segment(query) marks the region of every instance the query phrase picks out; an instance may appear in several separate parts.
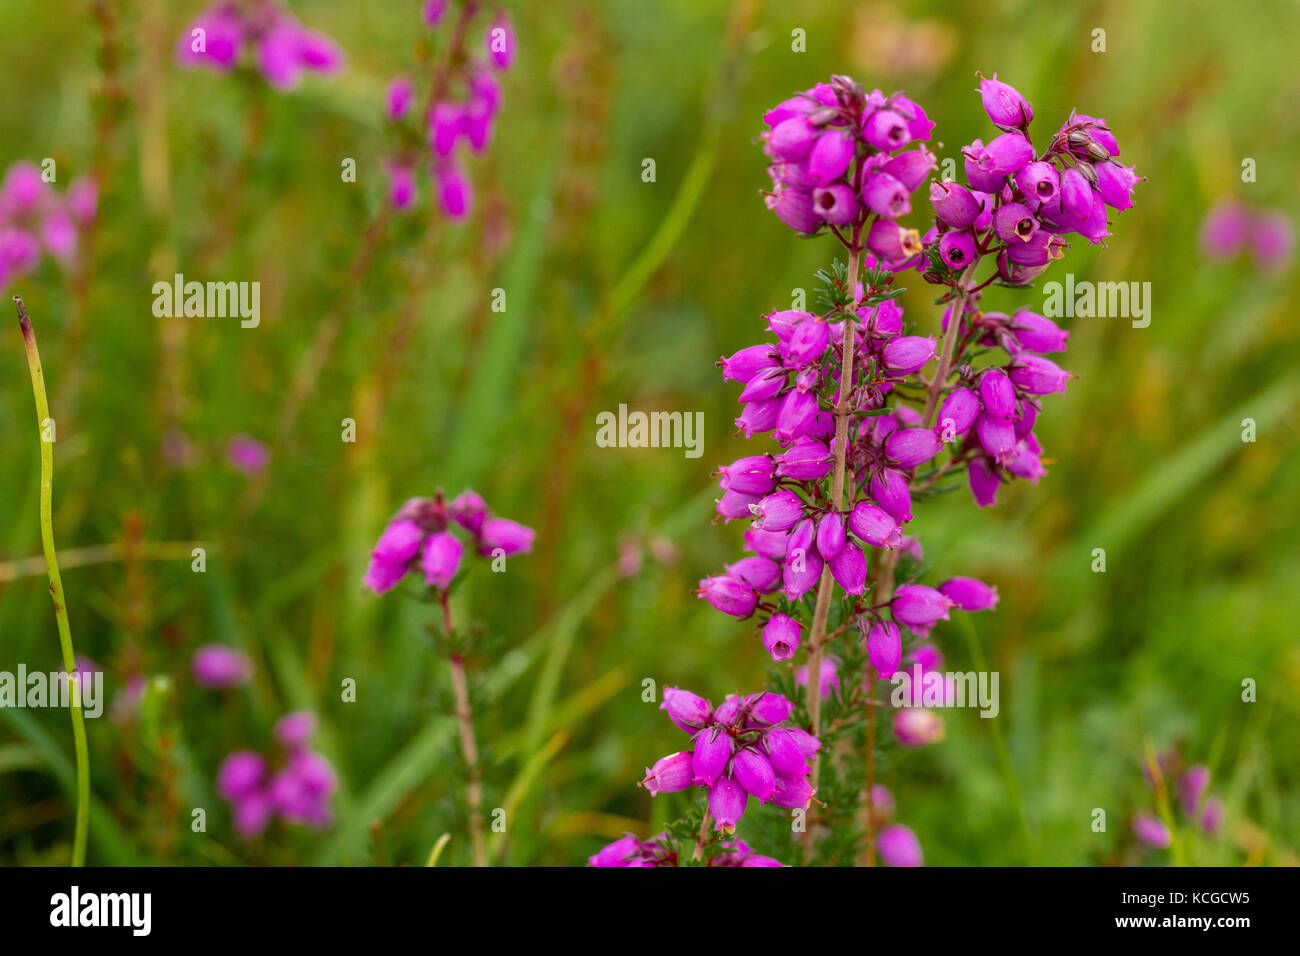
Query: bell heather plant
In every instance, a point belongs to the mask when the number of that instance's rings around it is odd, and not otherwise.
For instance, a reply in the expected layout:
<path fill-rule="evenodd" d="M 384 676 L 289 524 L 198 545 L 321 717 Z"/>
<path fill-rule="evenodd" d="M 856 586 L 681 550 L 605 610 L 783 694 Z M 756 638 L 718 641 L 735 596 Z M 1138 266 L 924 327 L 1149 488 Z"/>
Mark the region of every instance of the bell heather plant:
<path fill-rule="evenodd" d="M 1112 211 L 1128 209 L 1138 176 L 1118 161 L 1119 146 L 1104 120 L 1075 113 L 1039 148 L 1029 138 L 1034 109 L 1021 93 L 995 77 L 980 79 L 979 94 L 998 135 L 962 148 L 966 183 L 932 180 L 928 191 L 935 218 L 923 232 L 899 222 L 912 211 L 913 195 L 938 166 L 928 144 L 934 127 L 921 106 L 901 94 L 869 93 L 847 76 L 834 76 L 770 109 L 760 140 L 773 186 L 764 203 L 782 222 L 803 236 L 834 235 L 849 259 L 818 273 L 821 311 L 777 310 L 765 318 L 774 338 L 721 359 L 724 378 L 742 385 L 737 427 L 747 438 L 773 433 L 779 450 L 747 456 L 719 469 L 721 519 L 750 521 L 744 537 L 749 555 L 700 582 L 698 595 L 724 614 L 749 621 L 775 664 L 772 689 L 743 700 L 781 702 L 779 734 L 805 742 L 804 757 L 823 752 L 803 775 L 790 766 L 801 800 L 772 800 L 792 809 L 805 863 L 922 864 L 922 847 L 910 828 L 887 820 L 877 800 L 877 712 L 887 702 L 877 683 L 912 665 L 927 687 L 913 689 L 912 704 L 951 702 L 930 632 L 953 611 L 993 610 L 997 589 L 969 576 L 928 584 L 919 540 L 905 536 L 916 506 L 959 482 L 962 471 L 978 507 L 992 505 L 1001 485 L 1020 477 L 1035 483 L 1044 471 L 1034 427 L 1045 396 L 1064 391 L 1071 374 L 1043 355 L 1064 351 L 1069 333 L 1027 309 L 1011 315 L 981 310 L 981 292 L 993 283 L 1021 289 L 1067 250 L 1071 235 L 1102 244 Z M 654 792 L 709 786 L 693 860 L 729 851 L 705 835 L 710 813 L 725 833 L 741 819 L 747 795 L 771 799 L 776 758 L 767 735 L 738 715 L 743 701 L 733 697 L 717 711 L 700 698 L 669 688 L 663 704 L 678 725 L 694 735 L 694 754 L 674 754 L 656 763 L 642 783 Z M 913 270 L 942 291 L 941 337 L 912 334 L 900 307 L 898 277 Z M 592 861 L 685 860 L 677 845 L 695 826 L 691 816 L 649 844 L 614 843 Z M 904 746 L 923 746 L 942 737 L 942 723 L 934 712 L 909 706 L 895 711 L 894 736 Z"/>
<path fill-rule="evenodd" d="M 469 489 L 448 503 L 439 489 L 432 498 L 414 498 L 405 503 L 388 523 L 375 545 L 363 584 L 379 595 L 395 589 L 409 574 L 422 575 L 427 597 L 440 607 L 440 620 L 430 623 L 429 632 L 437 650 L 447 658 L 451 672 L 459 736 L 467 771 L 466 797 L 475 866 L 488 865 L 483 818 L 481 773 L 465 664 L 466 658 L 483 647 L 479 631 L 474 626 L 453 627 L 450 592 L 462 569 L 465 548 L 463 536 L 480 556 L 492 558 L 494 570 L 504 568 L 497 563 L 511 556 L 530 552 L 535 534 L 532 528 L 492 514 L 481 496 Z"/>

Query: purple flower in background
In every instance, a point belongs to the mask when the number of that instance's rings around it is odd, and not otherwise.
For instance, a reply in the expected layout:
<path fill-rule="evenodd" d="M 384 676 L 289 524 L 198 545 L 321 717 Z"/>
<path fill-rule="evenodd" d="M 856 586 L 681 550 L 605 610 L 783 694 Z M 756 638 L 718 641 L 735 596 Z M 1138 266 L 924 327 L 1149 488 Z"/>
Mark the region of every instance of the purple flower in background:
<path fill-rule="evenodd" d="M 38 267 L 44 254 L 48 254 L 62 266 L 70 266 L 75 260 L 80 228 L 95 219 L 98 193 L 92 181 L 84 179 L 73 181 L 66 196 L 61 196 L 45 179 L 41 168 L 29 162 L 19 161 L 10 166 L 0 184 L 0 287 Z"/>
<path fill-rule="evenodd" d="M 191 670 L 196 681 L 203 686 L 213 689 L 224 689 L 244 683 L 251 677 L 252 670 L 250 661 L 243 653 L 222 645 L 210 644 L 198 648 L 191 659 Z"/>
<path fill-rule="evenodd" d="M 444 591 L 450 587 L 463 560 L 464 544 L 452 531 L 459 528 L 473 550 L 482 556 L 496 560 L 531 551 L 535 533 L 532 529 L 519 523 L 492 515 L 481 497 L 468 489 L 448 504 L 439 490 L 433 498 L 413 498 L 403 505 L 385 528 L 375 545 L 363 584 L 380 595 L 397 586 L 406 575 L 416 569 L 417 558 L 427 586 Z"/>
<path fill-rule="evenodd" d="M 233 825 L 243 839 L 255 839 L 277 816 L 289 823 L 325 829 L 332 821 L 331 800 L 338 787 L 337 776 L 327 760 L 307 746 L 315 728 L 315 716 L 308 712 L 296 712 L 285 716 L 276 724 L 275 735 L 284 748 L 273 768 L 272 761 L 253 751 L 238 751 L 228 756 L 218 771 L 216 785 L 218 794 L 230 804 Z"/>
<path fill-rule="evenodd" d="M 266 467 L 270 458 L 270 452 L 266 445 L 244 434 L 240 434 L 231 438 L 227 444 L 227 458 L 231 465 L 248 476 L 256 475 Z"/>
<path fill-rule="evenodd" d="M 893 824 L 881 830 L 877 838 L 877 847 L 881 860 L 887 865 L 893 867 L 919 867 L 923 865 L 923 857 L 920 843 L 911 829 L 901 824 Z"/>
<path fill-rule="evenodd" d="M 255 64 L 268 84 L 280 91 L 295 88 L 304 72 L 333 73 L 343 68 L 343 53 L 330 37 L 305 28 L 285 7 L 271 3 L 249 5 L 223 0 L 204 11 L 179 38 L 176 50 L 178 62 L 185 67 L 207 66 L 220 72 L 228 72 L 238 66 L 242 57 Z"/>
<path fill-rule="evenodd" d="M 1140 841 L 1148 847 L 1156 849 L 1165 849 L 1169 847 L 1172 841 L 1171 833 L 1164 823 L 1157 817 L 1149 813 L 1140 813 L 1135 816 L 1133 822 L 1134 831 Z"/>

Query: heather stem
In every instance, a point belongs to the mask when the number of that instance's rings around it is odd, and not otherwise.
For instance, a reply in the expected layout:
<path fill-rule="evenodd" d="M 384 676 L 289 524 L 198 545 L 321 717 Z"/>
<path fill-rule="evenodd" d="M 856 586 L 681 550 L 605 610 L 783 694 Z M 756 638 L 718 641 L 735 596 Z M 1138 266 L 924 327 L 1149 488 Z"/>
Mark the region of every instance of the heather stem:
<path fill-rule="evenodd" d="M 700 860 L 703 856 L 703 850 L 707 841 L 708 831 L 708 827 L 711 815 L 710 810 L 706 807 L 702 820 L 693 855 L 693 860 Z"/>
<path fill-rule="evenodd" d="M 841 510 L 845 481 L 849 419 L 852 413 L 851 402 L 854 368 L 855 341 L 854 318 L 842 322 L 843 331 L 839 393 L 834 412 L 836 428 L 834 440 L 831 503 L 836 510 Z M 810 652 L 808 660 L 808 706 L 812 734 L 817 735 L 820 728 L 820 677 L 829 608 L 833 587 L 833 576 L 828 562 L 822 567 L 810 637 Z M 852 313 L 856 313 L 858 299 L 857 286 L 861 260 L 860 227 L 855 232 L 850 252 L 847 282 L 853 296 Z M 817 786 L 818 767 L 815 763 L 811 785 Z"/>
<path fill-rule="evenodd" d="M 42 544 L 47 568 L 64 666 L 68 681 L 76 763 L 76 809 L 72 861 L 74 867 L 84 866 L 88 834 L 90 792 L 88 750 L 81 699 L 81 685 L 76 673 L 77 666 L 53 535 L 52 500 L 53 445 L 41 434 L 41 474 L 40 507 Z M 14 296 L 27 355 L 37 414 L 38 432 L 42 432 L 50 415 L 42 368 L 33 327 L 21 297 Z"/>
<path fill-rule="evenodd" d="M 449 658 L 456 704 L 456 712 L 462 748 L 467 766 L 467 799 L 469 819 L 475 866 L 487 867 L 487 859 L 483 819 L 481 813 L 481 789 L 477 747 L 474 734 L 466 674 L 463 658 L 458 654 L 453 654 Z M 451 635 L 451 617 L 447 594 L 444 590 L 441 597 L 444 630 L 447 635 Z"/>

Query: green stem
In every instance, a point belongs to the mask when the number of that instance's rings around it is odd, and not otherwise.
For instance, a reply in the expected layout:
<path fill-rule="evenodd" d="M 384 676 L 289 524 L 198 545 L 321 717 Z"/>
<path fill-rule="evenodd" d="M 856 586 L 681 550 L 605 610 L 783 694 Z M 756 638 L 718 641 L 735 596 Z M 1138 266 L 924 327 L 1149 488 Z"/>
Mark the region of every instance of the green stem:
<path fill-rule="evenodd" d="M 49 578 L 64 666 L 68 679 L 77 773 L 77 796 L 72 863 L 74 867 L 84 866 L 88 834 L 90 792 L 88 750 L 81 699 L 81 687 L 76 675 L 76 662 L 53 534 L 52 503 L 53 444 L 44 437 L 45 423 L 50 417 L 42 367 L 32 324 L 20 296 L 14 296 L 25 345 L 33 388 L 41 446 L 41 479 L 40 502 L 42 542 Z"/>

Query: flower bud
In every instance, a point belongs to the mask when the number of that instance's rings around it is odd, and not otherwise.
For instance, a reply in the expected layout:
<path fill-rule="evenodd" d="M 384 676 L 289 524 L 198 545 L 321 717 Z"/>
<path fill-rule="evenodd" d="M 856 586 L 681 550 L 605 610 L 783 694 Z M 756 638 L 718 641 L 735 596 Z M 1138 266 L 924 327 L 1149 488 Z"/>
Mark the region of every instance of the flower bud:
<path fill-rule="evenodd" d="M 747 792 L 757 798 L 761 804 L 766 803 L 772 796 L 775 786 L 775 775 L 771 764 L 768 759 L 754 749 L 746 747 L 740 750 L 733 756 L 731 771 L 734 778 Z"/>
<path fill-rule="evenodd" d="M 818 520 L 816 535 L 816 544 L 819 552 L 824 559 L 829 561 L 839 554 L 845 543 L 845 535 L 843 517 L 837 512 L 827 512 Z"/>
<path fill-rule="evenodd" d="M 423 553 L 423 567 L 427 585 L 444 590 L 448 588 L 460 565 L 463 549 L 459 540 L 449 532 L 440 532 L 429 537 Z"/>
<path fill-rule="evenodd" d="M 767 455 L 742 457 L 728 466 L 720 466 L 719 471 L 722 477 L 719 483 L 723 490 L 733 490 L 744 494 L 767 495 L 776 487 L 776 481 L 773 475 L 774 464 L 771 457 Z"/>
<path fill-rule="evenodd" d="M 714 828 L 725 833 L 734 830 L 737 823 L 744 813 L 747 805 L 748 795 L 744 788 L 729 777 L 719 777 L 710 788 L 708 798 L 709 809 L 715 821 Z"/>
<path fill-rule="evenodd" d="M 858 539 L 873 546 L 890 549 L 901 546 L 901 533 L 893 518 L 882 508 L 865 501 L 859 501 L 849 515 L 849 528 Z"/>
<path fill-rule="evenodd" d="M 981 409 L 981 403 L 975 392 L 969 389 L 959 387 L 950 392 L 940 407 L 935 428 L 941 439 L 946 435 L 956 437 L 964 434 L 975 420 Z"/>
<path fill-rule="evenodd" d="M 1011 419 L 1016 412 L 1016 398 L 1015 389 L 1008 375 L 999 368 L 989 368 L 981 376 L 979 383 L 979 394 L 985 413 L 996 419 Z"/>
<path fill-rule="evenodd" d="M 490 518 L 483 522 L 480 533 L 480 554 L 490 555 L 499 548 L 506 557 L 531 552 L 535 531 L 531 528 L 514 521 L 502 518 Z"/>
<path fill-rule="evenodd" d="M 932 460 L 942 448 L 941 444 L 932 430 L 924 428 L 908 428 L 896 431 L 887 438 L 885 444 L 886 456 L 901 469 L 910 470 Z"/>
<path fill-rule="evenodd" d="M 807 158 L 818 135 L 817 131 L 805 116 L 794 116 L 777 124 L 767 136 L 767 146 L 772 155 L 783 160 L 798 162 Z"/>
<path fill-rule="evenodd" d="M 954 607 L 955 603 L 934 588 L 922 585 L 909 584 L 901 586 L 896 590 L 890 605 L 892 615 L 896 621 L 912 629 L 929 629 L 936 621 L 949 619 L 949 608 Z"/>
<path fill-rule="evenodd" d="M 1064 392 L 1071 373 L 1062 369 L 1050 360 L 1027 352 L 1023 352 L 1014 356 L 1008 372 L 1009 378 L 1016 387 L 1031 394 L 1038 395 Z"/>
<path fill-rule="evenodd" d="M 933 711 L 915 707 L 903 707 L 894 711 L 893 732 L 896 739 L 902 746 L 914 748 L 932 745 L 943 738 L 943 720 Z"/>
<path fill-rule="evenodd" d="M 774 789 L 771 800 L 774 805 L 788 809 L 806 809 L 816 792 L 804 775 L 793 776 L 777 775 L 774 782 Z"/>
<path fill-rule="evenodd" d="M 704 727 L 712 717 L 713 707 L 708 700 L 694 693 L 671 686 L 664 688 L 660 709 L 665 711 L 673 723 L 680 729 L 691 734 Z"/>
<path fill-rule="evenodd" d="M 1033 117 L 1032 106 L 1017 90 L 1008 84 L 998 81 L 995 73 L 993 78 L 981 78 L 979 90 L 984 109 L 994 124 L 1003 128 L 1026 129 Z"/>
<path fill-rule="evenodd" d="M 869 486 L 871 496 L 881 508 L 889 514 L 899 525 L 906 524 L 912 517 L 910 510 L 911 501 L 909 483 L 907 476 L 893 468 L 884 468 L 872 475 Z"/>
<path fill-rule="evenodd" d="M 972 224 L 981 212 L 981 204 L 968 188 L 952 182 L 935 182 L 930 185 L 930 199 L 937 217 L 946 224 L 956 229 L 964 229 Z"/>
<path fill-rule="evenodd" d="M 646 768 L 646 777 L 638 784 L 647 789 L 651 796 L 684 790 L 694 783 L 693 756 L 688 752 L 678 752 L 659 759 L 652 768 Z"/>
<path fill-rule="evenodd" d="M 921 847 L 913 831 L 901 824 L 893 824 L 882 829 L 877 837 L 876 847 L 881 859 L 888 867 L 919 867 L 923 865 L 923 857 Z"/>
<path fill-rule="evenodd" d="M 831 334 L 830 325 L 818 319 L 808 319 L 797 324 L 787 340 L 780 345 L 778 350 L 785 359 L 788 367 L 801 368 L 820 359 L 830 342 Z"/>
<path fill-rule="evenodd" d="M 1014 428 L 1010 420 L 991 415 L 986 412 L 978 417 L 975 424 L 975 434 L 982 448 L 995 460 L 1001 462 L 1012 450 L 1016 443 Z"/>
<path fill-rule="evenodd" d="M 724 381 L 731 380 L 747 383 L 761 371 L 778 367 L 780 363 L 774 348 L 767 344 L 759 344 L 739 350 L 730 357 L 723 357 L 719 362 L 724 372 Z"/>
<path fill-rule="evenodd" d="M 1013 317 L 1010 327 L 1011 333 L 1022 348 L 1028 351 L 1038 353 L 1060 352 L 1065 350 L 1068 344 L 1069 332 L 1062 329 L 1050 319 L 1028 311 L 1020 311 Z"/>
<path fill-rule="evenodd" d="M 725 614 L 743 619 L 752 614 L 757 604 L 757 597 L 751 585 L 741 579 L 724 575 L 702 579 L 699 583 L 699 593 L 711 606 Z"/>
<path fill-rule="evenodd" d="M 856 147 L 855 140 L 847 130 L 839 129 L 827 129 L 818 136 L 808 155 L 808 170 L 816 185 L 822 188 L 844 175 L 853 159 Z"/>
<path fill-rule="evenodd" d="M 881 352 L 881 363 L 884 368 L 893 374 L 910 374 L 917 371 L 937 355 L 935 339 L 925 336 L 902 336 L 892 340 Z"/>
<path fill-rule="evenodd" d="M 1093 191 L 1084 176 L 1076 169 L 1070 168 L 1062 175 L 1060 188 L 1062 211 L 1068 216 L 1077 220 L 1087 220 L 1092 211 L 1093 199 Z"/>
<path fill-rule="evenodd" d="M 764 530 L 776 532 L 785 531 L 793 527 L 803 515 L 803 502 L 796 493 L 782 488 L 765 497 L 757 503 L 754 527 Z"/>
<path fill-rule="evenodd" d="M 964 611 L 973 612 L 996 609 L 999 598 L 997 589 L 973 578 L 967 577 L 955 577 L 940 584 L 939 591 Z"/>
<path fill-rule="evenodd" d="M 881 170 L 899 181 L 910 192 L 918 188 L 928 175 L 937 165 L 936 157 L 931 151 L 922 147 L 899 154 L 885 164 Z"/>
<path fill-rule="evenodd" d="M 867 646 L 869 659 L 872 667 L 877 673 L 880 679 L 890 679 L 898 669 L 901 659 L 902 651 L 901 636 L 897 625 L 888 621 L 881 621 L 871 625 L 867 635 Z"/>
<path fill-rule="evenodd" d="M 857 545 L 847 541 L 840 551 L 830 562 L 831 571 L 834 578 L 847 594 L 854 595 L 862 594 L 865 588 L 867 566 L 865 557 Z"/>
<path fill-rule="evenodd" d="M 1157 817 L 1148 813 L 1139 813 L 1134 817 L 1133 824 L 1135 834 L 1142 843 L 1151 848 L 1158 849 L 1164 849 L 1169 847 L 1172 841 L 1171 833 L 1163 822 Z"/>
<path fill-rule="evenodd" d="M 731 757 L 732 745 L 732 737 L 721 727 L 717 725 L 703 729 L 696 735 L 692 760 L 693 781 L 695 785 L 710 786 L 717 780 L 724 771 Z"/>
<path fill-rule="evenodd" d="M 781 568 L 776 561 L 760 556 L 743 558 L 725 568 L 728 576 L 738 578 L 762 593 L 769 593 L 775 590 L 781 576 Z"/>
<path fill-rule="evenodd" d="M 815 233 L 821 226 L 822 221 L 818 216 L 814 207 L 812 193 L 796 189 L 781 187 L 765 198 L 765 203 L 787 226 L 801 233 Z"/>
<path fill-rule="evenodd" d="M 829 473 L 831 465 L 831 455 L 825 444 L 811 440 L 802 440 L 780 455 L 776 456 L 778 476 L 790 478 L 800 481 L 815 480 L 821 479 Z"/>
<path fill-rule="evenodd" d="M 763 736 L 763 747 L 770 763 L 776 774 L 789 777 L 801 776 L 810 772 L 805 755 L 800 748 L 791 732 L 784 729 L 773 729 Z"/>

